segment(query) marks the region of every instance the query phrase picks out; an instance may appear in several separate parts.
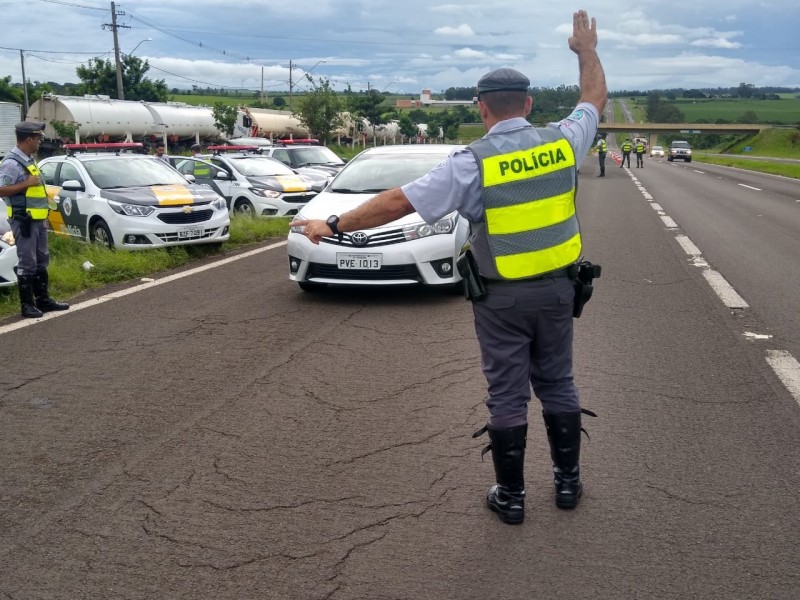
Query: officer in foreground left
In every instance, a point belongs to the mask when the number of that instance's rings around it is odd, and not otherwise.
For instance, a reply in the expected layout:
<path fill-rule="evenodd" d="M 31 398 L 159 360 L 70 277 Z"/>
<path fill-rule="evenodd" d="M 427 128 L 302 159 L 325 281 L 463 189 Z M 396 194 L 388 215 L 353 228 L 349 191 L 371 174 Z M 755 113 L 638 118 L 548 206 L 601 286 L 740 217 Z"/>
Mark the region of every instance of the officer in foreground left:
<path fill-rule="evenodd" d="M 69 304 L 55 301 L 48 293 L 49 284 L 47 268 L 49 264 L 48 235 L 47 217 L 50 209 L 55 207 L 49 198 L 47 190 L 33 156 L 38 152 L 45 124 L 25 121 L 15 126 L 17 144 L 6 156 L 0 165 L 0 197 L 4 198 L 7 208 L 7 214 L 16 244 L 18 258 L 17 275 L 22 317 L 39 318 L 46 312 L 68 310 Z"/>

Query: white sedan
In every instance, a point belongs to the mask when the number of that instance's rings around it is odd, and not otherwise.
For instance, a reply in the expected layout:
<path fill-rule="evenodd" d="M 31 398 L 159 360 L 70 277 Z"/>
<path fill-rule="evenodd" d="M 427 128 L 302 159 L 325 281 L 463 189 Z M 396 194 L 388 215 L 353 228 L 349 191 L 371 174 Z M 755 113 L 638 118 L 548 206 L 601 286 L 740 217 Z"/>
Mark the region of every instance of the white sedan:
<path fill-rule="evenodd" d="M 420 284 L 456 290 L 461 288 L 461 278 L 457 271 L 455 262 L 469 235 L 469 222 L 453 212 L 432 225 L 425 223 L 416 212 L 380 227 L 345 233 L 340 241 L 336 236 L 323 238 L 319 245 L 312 244 L 302 233 L 302 227 L 290 228 L 287 247 L 291 280 L 296 281 L 304 291 L 318 290 L 330 284 L 345 285 L 399 285 Z M 348 163 L 325 190 L 304 206 L 294 220 L 325 219 L 331 215 L 340 215 L 362 204 L 382 191 L 403 185 L 421 176 L 440 163 L 454 150 L 461 146 L 432 144 L 381 146 L 365 150 Z"/>
<path fill-rule="evenodd" d="M 665 156 L 665 152 L 663 146 L 657 145 L 653 145 L 650 152 L 650 157 L 663 157 Z"/>

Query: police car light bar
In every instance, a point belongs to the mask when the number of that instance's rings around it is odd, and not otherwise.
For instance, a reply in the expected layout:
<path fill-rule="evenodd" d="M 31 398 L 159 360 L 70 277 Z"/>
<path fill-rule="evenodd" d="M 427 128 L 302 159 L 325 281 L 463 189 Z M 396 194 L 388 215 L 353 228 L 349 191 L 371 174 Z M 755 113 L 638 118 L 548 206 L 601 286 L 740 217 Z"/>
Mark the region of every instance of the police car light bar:
<path fill-rule="evenodd" d="M 255 150 L 259 149 L 259 146 L 229 145 L 215 145 L 213 146 L 208 146 L 207 149 L 213 151 L 242 151 Z"/>
<path fill-rule="evenodd" d="M 302 144 L 319 145 L 320 143 L 318 139 L 312 138 L 296 138 L 294 139 L 276 140 L 277 144 L 287 145 L 296 144 Z"/>
<path fill-rule="evenodd" d="M 143 150 L 144 144 L 136 142 L 138 143 L 75 143 L 63 144 L 63 148 L 71 154 L 76 152 L 105 151 L 111 151 L 118 152 L 124 150 Z"/>

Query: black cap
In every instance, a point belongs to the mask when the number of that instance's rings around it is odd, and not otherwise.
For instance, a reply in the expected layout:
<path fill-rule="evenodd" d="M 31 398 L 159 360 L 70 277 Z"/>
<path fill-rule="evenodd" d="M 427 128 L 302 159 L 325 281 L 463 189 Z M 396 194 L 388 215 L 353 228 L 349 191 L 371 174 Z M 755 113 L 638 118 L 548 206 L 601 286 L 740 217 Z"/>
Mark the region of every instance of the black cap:
<path fill-rule="evenodd" d="M 17 132 L 31 135 L 36 134 L 42 134 L 45 128 L 45 124 L 31 121 L 24 121 L 16 124 L 15 129 Z"/>
<path fill-rule="evenodd" d="M 501 68 L 492 71 L 482 76 L 478 82 L 477 88 L 478 94 L 491 92 L 504 91 L 520 91 L 527 92 L 530 85 L 530 80 L 520 72 L 510 68 Z"/>

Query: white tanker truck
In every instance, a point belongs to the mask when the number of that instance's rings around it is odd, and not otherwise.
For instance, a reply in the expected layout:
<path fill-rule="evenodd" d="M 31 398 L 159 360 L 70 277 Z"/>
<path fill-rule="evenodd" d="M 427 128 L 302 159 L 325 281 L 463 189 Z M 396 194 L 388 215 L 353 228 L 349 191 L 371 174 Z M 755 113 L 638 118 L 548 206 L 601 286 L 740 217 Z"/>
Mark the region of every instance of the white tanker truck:
<path fill-rule="evenodd" d="M 227 137 L 214 125 L 215 121 L 211 107 L 174 102 L 155 102 L 116 100 L 104 95 L 66 96 L 53 94 L 45 94 L 29 108 L 26 119 L 45 123 L 43 152 L 54 151 L 65 142 L 83 143 L 92 142 L 140 142 L 152 144 L 161 141 L 170 146 L 189 146 L 194 143 L 218 143 Z M 262 137 L 273 140 L 278 139 L 307 138 L 310 132 L 292 112 L 243 107 L 239 109 L 232 138 Z M 399 138 L 397 122 L 374 126 L 363 118 L 356 128 L 354 119 L 347 113 L 343 113 L 345 125 L 336 135 L 339 143 L 373 141 L 377 143 L 395 143 Z M 53 125 L 55 121 L 75 128 L 74 134 L 66 138 L 62 137 Z"/>

